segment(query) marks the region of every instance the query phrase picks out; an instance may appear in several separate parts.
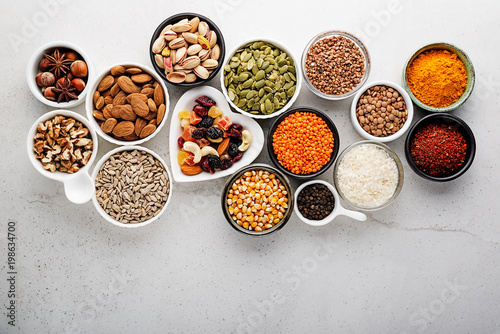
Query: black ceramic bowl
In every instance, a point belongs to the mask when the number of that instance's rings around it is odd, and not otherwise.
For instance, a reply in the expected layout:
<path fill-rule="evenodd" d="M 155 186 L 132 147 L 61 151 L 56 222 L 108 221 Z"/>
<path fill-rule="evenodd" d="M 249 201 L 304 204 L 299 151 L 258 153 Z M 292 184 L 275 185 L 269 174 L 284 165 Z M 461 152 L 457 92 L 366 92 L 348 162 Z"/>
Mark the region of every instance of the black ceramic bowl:
<path fill-rule="evenodd" d="M 340 141 L 338 132 L 332 120 L 324 113 L 318 110 L 308 107 L 296 107 L 282 114 L 274 121 L 269 130 L 267 137 L 267 147 L 268 153 L 273 163 L 279 170 L 287 175 L 298 179 L 305 180 L 313 178 L 323 173 L 331 167 L 339 151 L 340 145 Z M 295 174 L 283 167 L 279 162 L 273 148 L 273 136 L 279 124 L 287 117 L 296 112 L 307 112 L 315 114 L 324 120 L 333 135 L 334 141 L 334 147 L 329 161 L 317 172 L 309 174 Z"/>
<path fill-rule="evenodd" d="M 294 204 L 294 197 L 293 188 L 289 180 L 285 175 L 275 168 L 266 164 L 260 163 L 255 163 L 242 168 L 237 171 L 229 178 L 224 187 L 221 196 L 221 205 L 224 216 L 230 225 L 236 230 L 241 233 L 252 236 L 261 236 L 273 233 L 281 229 L 288 222 L 292 215 Z M 260 232 L 248 230 L 239 225 L 233 220 L 228 208 L 227 200 L 227 195 L 234 182 L 246 172 L 251 171 L 257 171 L 262 170 L 275 174 L 276 176 L 285 187 L 288 194 L 288 207 L 283 215 L 280 222 L 271 228 Z"/>
<path fill-rule="evenodd" d="M 187 12 L 185 13 L 181 13 L 171 16 L 162 22 L 156 29 L 152 36 L 149 48 L 150 59 L 153 67 L 160 77 L 164 79 L 166 83 L 173 85 L 192 88 L 202 85 L 214 78 L 222 68 L 225 57 L 226 48 L 223 36 L 221 30 L 217 27 L 213 21 L 202 15 L 195 13 Z M 218 67 L 212 71 L 207 79 L 203 80 L 198 78 L 195 82 L 189 83 L 181 82 L 183 83 L 174 83 L 167 80 L 164 70 L 157 65 L 154 58 L 155 54 L 151 51 L 153 44 L 165 27 L 169 24 L 174 24 L 183 19 L 191 19 L 195 17 L 199 17 L 200 21 L 204 21 L 208 24 L 210 29 L 216 32 L 217 36 L 217 43 L 220 48 L 220 55 L 218 61 Z"/>
<path fill-rule="evenodd" d="M 405 155 L 408 163 L 415 173 L 428 180 L 439 182 L 444 182 L 454 180 L 466 172 L 469 168 L 474 160 L 476 148 L 475 138 L 471 129 L 462 119 L 454 115 L 446 113 L 440 114 L 432 114 L 427 116 L 416 122 L 408 132 L 405 143 Z M 421 170 L 414 161 L 411 154 L 411 144 L 417 132 L 428 124 L 444 124 L 453 126 L 456 129 L 462 134 L 466 142 L 467 146 L 466 154 L 464 163 L 460 167 L 450 174 L 439 176 L 433 176 Z"/>

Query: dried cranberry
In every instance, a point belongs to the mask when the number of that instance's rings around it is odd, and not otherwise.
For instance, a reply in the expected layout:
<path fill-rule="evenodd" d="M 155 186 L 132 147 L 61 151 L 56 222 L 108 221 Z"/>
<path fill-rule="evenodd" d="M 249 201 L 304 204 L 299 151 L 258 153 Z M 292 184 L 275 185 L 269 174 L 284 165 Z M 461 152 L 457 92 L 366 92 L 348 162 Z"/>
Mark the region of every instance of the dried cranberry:
<path fill-rule="evenodd" d="M 226 132 L 229 137 L 236 138 L 241 138 L 242 134 L 242 130 L 243 128 L 241 125 L 237 124 L 232 124 Z"/>
<path fill-rule="evenodd" d="M 191 136 L 195 139 L 202 139 L 205 135 L 207 131 L 207 129 L 205 128 L 196 128 L 191 134 Z"/>
<path fill-rule="evenodd" d="M 230 159 L 223 159 L 221 162 L 221 168 L 219 169 L 224 170 L 228 169 L 233 166 L 233 161 Z"/>
<path fill-rule="evenodd" d="M 178 138 L 177 142 L 179 147 L 182 148 L 183 148 L 183 146 L 185 142 L 184 138 L 182 136 Z"/>
<path fill-rule="evenodd" d="M 243 154 L 244 153 L 238 153 L 234 158 L 233 156 L 232 162 L 234 163 L 238 161 L 242 158 Z"/>
<path fill-rule="evenodd" d="M 209 165 L 209 161 L 208 161 L 207 157 L 203 157 L 201 161 L 201 168 L 205 171 L 210 173 L 213 174 L 215 173 L 215 170 Z"/>
<path fill-rule="evenodd" d="M 198 116 L 202 117 L 207 116 L 208 112 L 208 108 L 205 107 L 201 105 L 196 105 L 193 109 L 193 110 Z"/>
<path fill-rule="evenodd" d="M 202 106 L 210 108 L 216 104 L 216 102 L 210 98 L 206 96 L 202 96 L 198 98 L 194 101 L 196 102 L 202 105 Z"/>

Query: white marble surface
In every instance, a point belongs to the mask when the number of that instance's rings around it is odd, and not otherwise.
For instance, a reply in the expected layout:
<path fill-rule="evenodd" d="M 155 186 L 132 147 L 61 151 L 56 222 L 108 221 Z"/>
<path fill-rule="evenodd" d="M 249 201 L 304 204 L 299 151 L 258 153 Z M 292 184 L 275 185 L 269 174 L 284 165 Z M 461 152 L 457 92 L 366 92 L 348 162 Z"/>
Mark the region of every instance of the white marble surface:
<path fill-rule="evenodd" d="M 0 7 L 2 39 L 0 73 L 3 129 L 0 133 L 1 151 L 0 290 L 3 314 L 7 309 L 7 222 L 15 221 L 17 234 L 16 327 L 9 326 L 5 314 L 0 319 L 0 333 L 394 333 L 500 333 L 500 223 L 498 217 L 498 169 L 499 89 L 500 85 L 498 21 L 499 3 L 490 1 L 342 1 L 290 2 L 226 0 L 206 1 L 92 1 L 78 2 L 41 0 L 37 1 L 2 1 Z M 463 177 L 443 185 L 425 181 L 410 170 L 403 156 L 404 137 L 389 144 L 402 158 L 406 180 L 400 197 L 388 208 L 370 214 L 366 223 L 342 217 L 318 229 L 301 223 L 295 216 L 279 233 L 263 238 L 249 238 L 234 231 L 225 221 L 219 206 L 219 194 L 226 178 L 198 184 L 176 184 L 169 211 L 156 222 L 140 229 L 121 229 L 103 220 L 91 204 L 73 205 L 64 196 L 62 185 L 40 176 L 30 164 L 25 151 L 25 136 L 33 121 L 49 109 L 32 97 L 25 82 L 25 66 L 33 50 L 52 40 L 68 40 L 88 51 L 97 72 L 116 62 L 134 61 L 150 65 L 148 49 L 152 32 L 168 15 L 191 10 L 212 18 L 222 30 L 228 47 L 252 37 L 267 36 L 288 45 L 298 58 L 308 40 L 319 31 L 336 28 L 353 32 L 365 39 L 372 58 L 371 80 L 385 79 L 399 82 L 404 62 L 415 49 L 434 40 L 455 43 L 468 53 L 476 68 L 477 85 L 468 103 L 454 113 L 466 120 L 475 133 L 478 147 L 474 165 Z M 342 148 L 361 139 L 352 129 L 347 111 L 351 101 L 332 102 L 319 99 L 303 86 L 296 105 L 312 106 L 325 111 L 339 127 Z M 167 128 L 145 145 L 169 161 Z M 114 147 L 100 139 L 99 157 Z M 174 104 L 184 90 L 171 88 L 170 99 Z M 269 162 L 266 150 L 256 161 Z M 332 181 L 331 169 L 320 178 Z M 84 105 L 73 109 L 83 115 Z M 266 131 L 270 122 L 260 122 Z M 218 79 L 209 84 L 219 88 Z"/>

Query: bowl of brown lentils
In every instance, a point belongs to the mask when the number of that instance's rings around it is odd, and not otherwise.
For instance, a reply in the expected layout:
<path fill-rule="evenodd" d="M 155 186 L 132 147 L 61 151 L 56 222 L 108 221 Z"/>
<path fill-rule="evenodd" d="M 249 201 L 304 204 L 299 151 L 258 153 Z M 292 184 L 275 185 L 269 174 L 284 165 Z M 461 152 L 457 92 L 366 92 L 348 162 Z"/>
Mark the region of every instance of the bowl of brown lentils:
<path fill-rule="evenodd" d="M 401 86 L 389 81 L 375 81 L 363 87 L 358 91 L 353 100 L 351 106 L 351 121 L 354 128 L 363 138 L 380 142 L 387 142 L 392 141 L 400 137 L 410 128 L 414 113 L 413 104 L 408 94 Z"/>
<path fill-rule="evenodd" d="M 348 32 L 334 30 L 320 33 L 313 38 L 306 46 L 303 53 L 301 61 L 301 65 L 306 85 L 315 94 L 320 97 L 331 100 L 339 100 L 351 97 L 363 86 L 369 76 L 370 68 L 370 59 L 368 51 L 364 44 L 356 37 Z"/>

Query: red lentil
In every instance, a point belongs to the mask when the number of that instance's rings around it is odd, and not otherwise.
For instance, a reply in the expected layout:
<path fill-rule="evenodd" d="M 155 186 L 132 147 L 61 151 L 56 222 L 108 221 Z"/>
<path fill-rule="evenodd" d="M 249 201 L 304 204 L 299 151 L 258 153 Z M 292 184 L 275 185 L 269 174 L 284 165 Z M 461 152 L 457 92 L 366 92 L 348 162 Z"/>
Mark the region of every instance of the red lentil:
<path fill-rule="evenodd" d="M 277 127 L 273 137 L 273 149 L 278 161 L 284 168 L 295 174 L 310 174 L 319 171 L 326 164 L 330 161 L 334 146 L 334 141 L 333 134 L 324 120 L 320 117 L 313 113 L 307 112 L 297 112 L 285 118 Z"/>
<path fill-rule="evenodd" d="M 467 149 L 467 144 L 462 134 L 450 125 L 440 124 L 429 124 L 418 131 L 411 143 L 411 155 L 416 164 L 422 171 L 434 176 L 441 176 L 449 174 L 458 169 L 464 163 Z"/>

